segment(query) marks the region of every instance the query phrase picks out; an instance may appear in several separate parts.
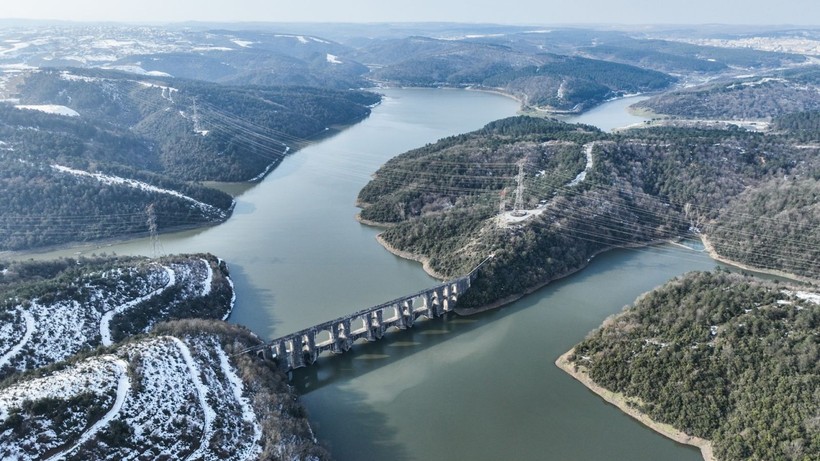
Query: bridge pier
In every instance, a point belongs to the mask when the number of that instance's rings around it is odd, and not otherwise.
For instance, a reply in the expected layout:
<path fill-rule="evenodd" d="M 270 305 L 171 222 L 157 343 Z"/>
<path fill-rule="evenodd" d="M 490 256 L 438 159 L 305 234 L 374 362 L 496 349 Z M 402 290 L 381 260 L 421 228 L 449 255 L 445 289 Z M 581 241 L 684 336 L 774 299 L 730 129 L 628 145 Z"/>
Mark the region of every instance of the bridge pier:
<path fill-rule="evenodd" d="M 368 340 L 372 341 L 381 339 L 384 335 L 385 329 L 383 322 L 383 310 L 378 310 L 371 313 L 371 327 L 368 331 Z"/>
<path fill-rule="evenodd" d="M 305 365 L 303 350 L 302 335 L 298 334 L 291 338 L 291 348 L 288 354 L 288 360 L 290 368 L 293 369 L 304 367 Z"/>
<path fill-rule="evenodd" d="M 332 321 L 323 323 L 302 331 L 271 341 L 266 348 L 273 356 L 283 370 L 288 371 L 310 365 L 316 362 L 321 352 L 326 351 L 341 354 L 351 349 L 355 340 L 361 338 L 375 342 L 383 337 L 388 328 L 393 327 L 404 330 L 413 326 L 418 318 L 423 315 L 431 319 L 437 318 L 454 309 L 459 297 L 468 291 L 478 268 L 491 258 L 488 258 L 466 276 L 408 296 L 372 307 Z M 359 320 L 363 321 L 363 327 L 354 333 L 351 328 L 351 322 Z M 317 336 L 326 330 L 329 334 L 329 340 L 317 344 Z"/>
<path fill-rule="evenodd" d="M 307 353 L 309 364 L 308 362 L 308 366 L 314 364 L 318 358 L 319 353 L 316 347 L 316 343 L 315 341 L 317 332 L 313 329 L 310 329 L 305 335 L 305 346 L 304 346 L 307 350 L 303 351 L 303 356 Z"/>

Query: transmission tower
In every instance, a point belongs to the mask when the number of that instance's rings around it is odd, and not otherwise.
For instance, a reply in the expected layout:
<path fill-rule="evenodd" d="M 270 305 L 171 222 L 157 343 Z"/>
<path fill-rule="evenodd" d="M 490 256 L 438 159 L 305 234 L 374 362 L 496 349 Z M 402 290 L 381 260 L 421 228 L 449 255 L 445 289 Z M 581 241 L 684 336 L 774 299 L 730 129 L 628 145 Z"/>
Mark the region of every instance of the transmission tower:
<path fill-rule="evenodd" d="M 523 160 L 518 163 L 519 168 L 519 172 L 517 178 L 517 183 L 516 196 L 513 209 L 513 215 L 520 216 L 526 215 L 526 211 L 523 210 L 523 203 L 524 181 L 525 172 L 524 171 L 524 162 Z"/>
<path fill-rule="evenodd" d="M 152 256 L 156 258 L 165 253 L 159 239 L 157 222 L 154 203 L 152 203 L 146 207 L 147 223 L 152 246 Z"/>
<path fill-rule="evenodd" d="M 194 126 L 194 132 L 199 133 L 203 131 L 201 128 L 200 121 L 197 108 L 197 101 L 195 97 L 193 99 L 193 113 L 192 118 Z"/>

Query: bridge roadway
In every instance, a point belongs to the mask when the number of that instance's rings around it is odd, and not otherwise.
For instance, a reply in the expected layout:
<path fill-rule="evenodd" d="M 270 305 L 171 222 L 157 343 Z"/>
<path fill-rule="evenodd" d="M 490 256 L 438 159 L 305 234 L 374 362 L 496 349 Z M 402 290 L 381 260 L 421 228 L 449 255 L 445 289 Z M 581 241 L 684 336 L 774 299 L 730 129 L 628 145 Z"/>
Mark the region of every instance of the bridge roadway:
<path fill-rule="evenodd" d="M 374 341 L 381 339 L 390 327 L 402 330 L 412 327 L 416 320 L 422 317 L 433 319 L 453 310 L 459 297 L 468 291 L 479 268 L 492 258 L 492 254 L 466 275 L 425 290 L 384 303 L 275 339 L 264 345 L 262 349 L 270 353 L 285 372 L 314 364 L 322 352 L 343 353 L 351 349 L 354 342 L 359 339 Z"/>

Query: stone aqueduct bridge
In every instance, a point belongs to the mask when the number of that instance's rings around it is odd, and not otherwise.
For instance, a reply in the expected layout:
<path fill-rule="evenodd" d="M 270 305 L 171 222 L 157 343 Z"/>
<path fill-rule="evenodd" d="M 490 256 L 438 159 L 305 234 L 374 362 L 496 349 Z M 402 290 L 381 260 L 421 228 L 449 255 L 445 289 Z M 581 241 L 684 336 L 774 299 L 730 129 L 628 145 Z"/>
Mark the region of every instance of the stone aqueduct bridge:
<path fill-rule="evenodd" d="M 394 327 L 400 330 L 410 328 L 420 317 L 437 318 L 448 312 L 452 311 L 459 297 L 468 291 L 479 268 L 492 258 L 492 254 L 466 275 L 431 288 L 335 319 L 276 339 L 263 346 L 286 372 L 314 364 L 322 352 L 343 353 L 350 350 L 356 340 L 376 341 L 382 338 L 389 328 Z"/>

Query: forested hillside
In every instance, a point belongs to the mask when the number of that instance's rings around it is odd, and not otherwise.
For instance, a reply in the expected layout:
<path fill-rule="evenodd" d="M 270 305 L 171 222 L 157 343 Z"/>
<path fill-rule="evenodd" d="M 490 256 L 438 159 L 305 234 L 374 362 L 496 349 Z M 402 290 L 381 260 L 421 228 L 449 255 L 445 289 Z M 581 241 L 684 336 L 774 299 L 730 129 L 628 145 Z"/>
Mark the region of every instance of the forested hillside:
<path fill-rule="evenodd" d="M 46 70 L 24 74 L 11 91 L 20 104 L 0 104 L 0 188 L 5 193 L 0 207 L 0 250 L 17 250 L 71 242 L 140 235 L 222 222 L 230 216 L 234 202 L 228 195 L 193 182 L 205 180 L 234 181 L 259 180 L 291 150 L 336 125 L 352 123 L 366 117 L 380 96 L 360 91 L 334 91 L 309 88 L 240 87 L 126 74 L 117 71 L 76 70 Z"/>
<path fill-rule="evenodd" d="M 234 85 L 308 86 L 337 89 L 360 88 L 366 86 L 365 75 L 368 71 L 365 66 L 349 58 L 350 48 L 339 43 L 303 32 L 287 33 L 265 30 L 237 30 L 114 24 L 63 24 L 42 28 L 6 24 L 0 31 L 0 41 L 21 45 L 4 48 L 0 54 L 0 65 L 24 63 L 28 66 L 44 67 L 104 68 L 124 71 L 137 75 L 165 76 Z"/>
<path fill-rule="evenodd" d="M 489 33 L 482 37 L 468 39 L 472 41 L 502 45 L 534 53 L 548 52 L 565 55 L 574 55 L 607 61 L 618 62 L 691 78 L 728 73 L 739 70 L 748 71 L 757 71 L 761 69 L 774 69 L 798 65 L 809 61 L 805 56 L 790 53 L 759 50 L 746 47 L 731 48 L 716 46 L 707 46 L 660 38 L 668 35 L 675 38 L 680 36 L 689 37 L 700 35 L 703 31 L 679 29 L 662 33 L 658 31 L 643 32 L 635 30 L 621 31 L 606 29 L 556 28 L 537 31 L 520 31 L 505 33 Z"/>
<path fill-rule="evenodd" d="M 15 376 L 0 383 L 0 457 L 7 459 L 39 459 L 55 456 L 70 460 L 99 460 L 187 458 L 231 460 L 262 459 L 266 460 L 329 459 L 327 452 L 316 443 L 301 406 L 283 374 L 275 369 L 271 362 L 241 351 L 262 343 L 256 336 L 244 328 L 215 321 L 183 320 L 159 325 L 150 333 L 57 365 Z"/>
<path fill-rule="evenodd" d="M 112 71 L 74 69 L 70 70 L 48 70 L 32 73 L 16 86 L 16 96 L 23 105 L 60 105 L 75 110 L 82 119 L 131 131 L 154 149 L 157 169 L 167 175 L 178 179 L 193 180 L 242 181 L 255 178 L 280 161 L 289 148 L 295 148 L 307 139 L 322 133 L 329 127 L 359 121 L 370 113 L 368 106 L 379 102 L 379 95 L 357 91 L 336 91 L 302 87 L 279 87 L 225 86 L 210 83 L 159 77 L 138 76 Z"/>
<path fill-rule="evenodd" d="M 820 110 L 816 111 L 802 112 L 792 113 L 775 117 L 772 122 L 772 129 L 788 131 L 792 136 L 800 140 L 808 142 L 815 142 L 820 141 Z"/>
<path fill-rule="evenodd" d="M 224 221 L 234 207 L 231 197 L 218 191 L 172 179 L 150 171 L 158 169 L 159 161 L 154 151 L 142 140 L 125 130 L 87 122 L 81 119 L 0 106 L 0 187 L 5 198 L 0 204 L 0 249 L 11 250 L 31 248 L 73 241 L 83 241 L 130 235 L 147 234 L 151 226 L 148 221 L 154 216 L 157 231 Z"/>
<path fill-rule="evenodd" d="M 359 195 L 362 220 L 390 225 L 380 237 L 386 245 L 422 258 L 430 272 L 447 279 L 467 272 L 491 253 L 496 257 L 482 269 L 474 287 L 460 302 L 462 308 L 483 306 L 529 290 L 584 266 L 594 254 L 613 247 L 643 244 L 715 232 L 719 253 L 757 267 L 798 272 L 816 280 L 820 275 L 819 261 L 811 256 L 820 245 L 813 216 L 791 219 L 756 219 L 742 210 L 747 199 L 735 200 L 739 195 L 765 187 L 779 177 L 807 178 L 806 182 L 788 182 L 788 187 L 802 198 L 782 202 L 781 213 L 792 217 L 816 207 L 816 179 L 810 179 L 820 163 L 818 149 L 793 145 L 797 141 L 789 135 L 767 135 L 739 130 L 705 130 L 670 128 L 640 129 L 609 136 L 593 128 L 534 118 L 519 117 L 493 122 L 477 132 L 448 138 L 398 156 L 385 164 Z M 524 172 L 521 200 L 517 200 L 517 179 L 520 171 Z M 730 237 L 727 228 L 741 228 Z M 797 259 L 777 255 L 803 254 Z M 729 218 L 744 216 L 737 224 Z"/>
<path fill-rule="evenodd" d="M 766 119 L 783 115 L 820 109 L 820 68 L 813 66 L 757 76 L 730 80 L 664 93 L 638 103 L 632 107 L 646 109 L 654 113 L 685 118 L 733 120 Z"/>
<path fill-rule="evenodd" d="M 511 46 L 481 43 L 465 40 L 438 40 L 421 36 L 383 42 L 361 50 L 357 58 L 374 65 L 370 77 L 378 81 L 405 86 L 440 86 L 475 87 L 500 90 L 521 99 L 524 106 L 561 111 L 581 112 L 617 95 L 658 90 L 672 84 L 674 78 L 662 73 L 622 64 L 590 59 L 576 56 L 567 56 L 517 49 Z"/>
<path fill-rule="evenodd" d="M 672 281 L 640 298 L 621 314 L 608 320 L 575 348 L 569 358 L 578 371 L 585 373 L 597 384 L 625 396 L 628 402 L 657 421 L 670 424 L 688 434 L 712 440 L 716 458 L 722 461 L 778 459 L 811 460 L 820 458 L 820 418 L 817 391 L 820 387 L 820 349 L 817 342 L 820 329 L 820 294 L 751 278 L 719 273 L 693 273 Z"/>
<path fill-rule="evenodd" d="M 820 259 L 820 183 L 817 178 L 796 180 L 776 180 L 740 194 L 732 203 L 723 210 L 713 224 L 706 228 L 709 239 L 717 253 L 733 261 L 741 261 L 753 267 L 776 269 L 788 273 L 817 278 L 817 264 Z"/>
<path fill-rule="evenodd" d="M 76 354 L 92 350 L 101 345 L 108 346 L 127 337 L 146 332 L 159 322 L 171 319 L 190 318 L 224 319 L 230 314 L 235 296 L 226 264 L 212 255 L 175 255 L 154 260 L 134 257 L 118 257 L 67 259 L 44 262 L 0 262 L 0 296 L 0 318 L 4 319 L 0 332 L 0 380 L 15 373 L 31 370 L 65 360 Z"/>

